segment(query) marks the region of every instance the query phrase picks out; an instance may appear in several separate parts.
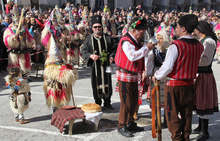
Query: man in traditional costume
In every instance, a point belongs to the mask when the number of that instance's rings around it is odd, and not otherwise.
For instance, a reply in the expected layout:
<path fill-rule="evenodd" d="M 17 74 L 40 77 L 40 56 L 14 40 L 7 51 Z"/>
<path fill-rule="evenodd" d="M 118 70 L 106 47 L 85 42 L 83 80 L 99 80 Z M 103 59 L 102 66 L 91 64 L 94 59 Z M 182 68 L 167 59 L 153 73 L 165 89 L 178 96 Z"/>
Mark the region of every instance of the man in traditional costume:
<path fill-rule="evenodd" d="M 106 68 L 110 65 L 113 60 L 113 44 L 111 37 L 103 33 L 102 20 L 101 16 L 93 16 L 92 19 L 92 28 L 93 34 L 89 35 L 85 41 L 81 49 L 82 58 L 88 62 L 87 65 L 91 66 L 92 72 L 91 79 L 93 94 L 94 99 L 96 104 L 102 105 L 102 97 L 104 100 L 104 107 L 112 109 L 111 102 L 112 90 L 112 86 L 111 73 L 106 73 Z"/>
<path fill-rule="evenodd" d="M 191 127 L 194 92 L 194 81 L 198 68 L 200 57 L 203 51 L 203 47 L 200 42 L 192 37 L 191 34 L 194 30 L 198 23 L 198 17 L 192 14 L 181 16 L 178 22 L 176 29 L 176 34 L 179 38 L 172 43 L 169 47 L 166 55 L 165 60 L 159 70 L 154 73 L 154 79 L 161 80 L 168 76 L 169 80 L 165 88 L 165 99 L 164 97 L 165 107 L 164 105 L 168 128 L 171 133 L 171 137 L 173 141 L 190 141 L 189 137 L 191 132 Z"/>
<path fill-rule="evenodd" d="M 6 87 L 12 90 L 12 91 L 9 98 L 10 103 L 10 107 L 13 112 L 15 115 L 15 121 L 21 123 L 19 124 L 24 124 L 30 122 L 24 118 L 24 112 L 28 109 L 29 105 L 29 103 L 31 100 L 30 86 L 28 84 L 26 80 L 22 78 L 22 76 L 21 72 L 19 68 L 13 68 L 5 78 L 6 83 Z"/>
<path fill-rule="evenodd" d="M 118 46 L 115 58 L 115 62 L 118 68 L 116 72 L 117 80 L 118 80 L 120 99 L 120 109 L 118 127 L 118 132 L 122 135 L 126 137 L 132 137 L 134 132 L 142 131 L 144 129 L 142 128 L 137 126 L 137 125 L 134 121 L 133 115 L 135 113 L 138 102 L 138 83 L 139 77 L 137 76 L 140 76 L 144 69 L 144 57 L 149 51 L 149 50 L 153 48 L 152 44 L 149 43 L 148 45 L 144 44 L 142 47 L 141 42 L 142 41 L 143 41 L 145 30 L 146 32 L 147 27 L 147 23 L 146 19 L 142 18 L 135 17 L 131 22 L 130 30 L 121 38 L 119 43 Z"/>
<path fill-rule="evenodd" d="M 54 17 L 57 17 L 56 12 L 56 8 L 51 14 L 50 20 L 47 22 L 42 32 L 41 41 L 42 43 L 48 51 L 47 57 L 45 62 L 44 79 L 44 89 L 46 100 L 46 102 L 48 106 L 53 108 L 54 113 L 56 109 L 68 104 L 70 100 L 72 93 L 72 86 L 76 80 L 77 78 L 77 71 L 73 67 L 71 64 L 66 64 L 65 56 L 60 52 L 62 51 L 64 46 L 63 42 L 63 38 L 65 38 L 63 34 L 62 33 L 62 27 L 58 25 L 57 19 Z M 73 102 L 75 105 L 74 101 Z"/>

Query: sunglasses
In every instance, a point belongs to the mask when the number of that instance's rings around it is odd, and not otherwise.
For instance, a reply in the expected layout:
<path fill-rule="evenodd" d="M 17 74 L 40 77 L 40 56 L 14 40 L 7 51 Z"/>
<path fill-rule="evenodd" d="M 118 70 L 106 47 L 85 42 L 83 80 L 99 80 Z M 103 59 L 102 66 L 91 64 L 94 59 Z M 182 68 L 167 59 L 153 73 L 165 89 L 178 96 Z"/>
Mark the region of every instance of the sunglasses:
<path fill-rule="evenodd" d="M 93 26 L 93 28 L 102 28 L 102 26 Z"/>

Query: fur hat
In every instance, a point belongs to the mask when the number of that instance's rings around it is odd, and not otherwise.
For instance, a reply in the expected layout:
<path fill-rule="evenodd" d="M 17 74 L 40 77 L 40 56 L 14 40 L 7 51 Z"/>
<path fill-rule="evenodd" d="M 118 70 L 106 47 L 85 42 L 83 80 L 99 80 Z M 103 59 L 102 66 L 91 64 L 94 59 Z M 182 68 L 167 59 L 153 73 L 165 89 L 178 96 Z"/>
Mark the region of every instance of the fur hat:
<path fill-rule="evenodd" d="M 94 15 L 96 16 L 91 17 L 91 24 L 93 25 L 97 23 L 102 24 L 102 17 L 98 15 Z"/>

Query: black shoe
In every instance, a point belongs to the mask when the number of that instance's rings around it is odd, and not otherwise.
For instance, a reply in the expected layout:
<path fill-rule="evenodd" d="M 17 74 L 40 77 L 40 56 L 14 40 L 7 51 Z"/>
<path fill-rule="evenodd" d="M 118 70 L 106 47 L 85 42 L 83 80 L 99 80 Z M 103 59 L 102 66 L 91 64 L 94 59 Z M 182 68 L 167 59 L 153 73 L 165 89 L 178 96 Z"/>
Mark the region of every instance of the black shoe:
<path fill-rule="evenodd" d="M 202 132 L 200 132 L 199 136 L 198 136 L 196 141 L 207 141 L 205 140 L 209 139 L 209 133 L 207 132 L 208 133 Z"/>
<path fill-rule="evenodd" d="M 105 105 L 103 106 L 107 109 L 114 110 L 114 109 L 110 103 L 109 105 Z"/>
<path fill-rule="evenodd" d="M 127 131 L 129 130 L 125 127 L 121 128 L 118 128 L 118 132 L 123 136 L 128 137 L 133 137 L 134 135 L 129 131 Z"/>
<path fill-rule="evenodd" d="M 137 123 L 133 122 L 129 122 L 131 123 L 128 123 L 128 130 L 131 132 L 139 132 L 144 131 L 144 128 L 142 127 L 137 126 Z"/>
<path fill-rule="evenodd" d="M 202 128 L 198 126 L 198 127 L 193 130 L 192 129 L 192 134 L 200 134 L 201 129 Z"/>
<path fill-rule="evenodd" d="M 198 127 L 193 130 L 192 129 L 192 134 L 200 134 L 201 128 L 201 118 L 199 118 L 199 123 Z"/>

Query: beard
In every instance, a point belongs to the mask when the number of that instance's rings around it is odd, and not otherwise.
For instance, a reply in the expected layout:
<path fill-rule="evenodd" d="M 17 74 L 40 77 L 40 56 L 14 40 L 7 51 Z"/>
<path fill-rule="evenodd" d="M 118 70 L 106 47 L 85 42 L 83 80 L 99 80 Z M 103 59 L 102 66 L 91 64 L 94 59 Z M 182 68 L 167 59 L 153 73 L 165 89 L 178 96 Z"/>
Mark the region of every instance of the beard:
<path fill-rule="evenodd" d="M 103 32 L 101 31 L 97 31 L 93 34 L 100 36 L 101 36 Z"/>

